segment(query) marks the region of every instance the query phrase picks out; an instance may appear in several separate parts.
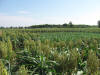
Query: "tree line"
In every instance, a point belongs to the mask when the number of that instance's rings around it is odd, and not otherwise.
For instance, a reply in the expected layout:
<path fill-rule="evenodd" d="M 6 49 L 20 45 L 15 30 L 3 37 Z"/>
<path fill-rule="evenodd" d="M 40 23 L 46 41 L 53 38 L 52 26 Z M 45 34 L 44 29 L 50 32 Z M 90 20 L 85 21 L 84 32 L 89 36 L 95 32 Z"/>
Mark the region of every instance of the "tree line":
<path fill-rule="evenodd" d="M 61 24 L 47 24 L 37 25 L 33 25 L 25 28 L 86 28 L 91 26 L 82 24 L 80 25 L 81 24 L 77 25 L 76 25 L 71 22 L 70 21 L 67 25 L 67 23 Z"/>
<path fill-rule="evenodd" d="M 8 27 L 0 27 L 0 29 L 8 28 L 9 30 L 9 28 L 12 29 L 12 28 L 15 29 L 24 29 L 22 28 L 26 29 L 37 28 L 85 28 L 92 27 L 96 27 L 100 28 L 100 19 L 98 22 L 97 20 L 97 25 L 93 25 L 89 26 L 91 25 L 81 24 L 74 24 L 70 21 L 69 23 L 59 24 L 45 24 L 33 25 L 26 27 L 21 26 L 19 27 L 12 27 L 14 26 Z"/>

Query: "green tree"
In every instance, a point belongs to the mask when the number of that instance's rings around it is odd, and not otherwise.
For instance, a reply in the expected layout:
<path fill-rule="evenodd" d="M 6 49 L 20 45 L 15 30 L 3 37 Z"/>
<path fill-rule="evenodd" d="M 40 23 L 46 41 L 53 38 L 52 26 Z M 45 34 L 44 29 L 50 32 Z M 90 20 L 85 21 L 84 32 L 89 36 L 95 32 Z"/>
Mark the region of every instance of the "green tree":
<path fill-rule="evenodd" d="M 100 19 L 98 22 L 98 26 L 100 29 Z"/>
<path fill-rule="evenodd" d="M 63 26 L 66 27 L 67 27 L 67 23 L 64 23 Z"/>
<path fill-rule="evenodd" d="M 73 25 L 71 21 L 69 23 L 70 28 L 71 27 L 73 27 Z"/>

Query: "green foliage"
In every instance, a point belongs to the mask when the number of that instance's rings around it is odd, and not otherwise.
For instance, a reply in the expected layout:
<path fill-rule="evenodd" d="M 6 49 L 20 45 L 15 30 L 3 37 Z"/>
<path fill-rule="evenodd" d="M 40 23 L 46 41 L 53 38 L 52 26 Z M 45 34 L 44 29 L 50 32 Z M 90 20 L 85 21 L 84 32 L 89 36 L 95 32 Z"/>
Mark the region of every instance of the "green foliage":
<path fill-rule="evenodd" d="M 0 75 L 8 75 L 8 73 L 2 61 L 0 59 Z"/>
<path fill-rule="evenodd" d="M 90 49 L 87 61 L 87 65 L 88 73 L 95 75 L 95 74 L 99 69 L 99 61 L 97 55 L 96 57 L 96 53 L 91 50 Z"/>
<path fill-rule="evenodd" d="M 74 28 L 65 29 L 61 28 L 61 30 L 59 29 L 51 29 L 47 28 L 49 29 L 33 29 L 35 30 L 28 29 L 24 30 L 24 29 L 19 30 L 17 29 L 7 30 L 3 30 L 1 37 L 0 35 L 0 72 L 5 75 L 16 75 L 14 74 L 20 75 L 24 74 L 25 75 L 32 75 L 36 74 L 41 75 L 66 75 L 64 74 L 70 75 L 75 74 L 79 71 L 81 71 L 85 74 L 95 75 L 99 75 L 100 73 L 99 69 L 100 67 L 99 61 L 100 59 L 100 50 L 99 52 L 100 46 L 100 34 L 98 34 L 98 33 L 100 29 L 95 30 L 95 31 L 91 29 L 80 29 Z M 53 32 L 51 33 L 32 33 L 34 32 Z M 92 32 L 90 33 L 84 33 L 85 31 L 86 30 L 86 32 Z M 97 32 L 95 35 L 94 32 Z M 3 60 L 2 62 L 1 60 L 2 58 Z M 91 30 L 93 31 L 90 31 Z"/>
<path fill-rule="evenodd" d="M 27 68 L 31 71 L 31 74 L 33 74 L 37 73 L 38 75 L 38 73 L 43 75 L 49 73 L 50 72 L 54 72 L 55 70 L 54 69 L 54 65 L 55 67 L 57 63 L 54 61 L 49 60 L 45 57 L 43 56 L 35 57 L 37 58 L 32 57 L 32 55 L 27 51 L 23 51 L 19 53 L 18 52 L 19 56 L 17 58 L 17 62 L 18 64 L 16 66 L 24 65 L 28 67 Z"/>
<path fill-rule="evenodd" d="M 17 74 L 18 75 L 29 75 L 28 72 L 28 71 L 23 64 L 18 71 Z"/>
<path fill-rule="evenodd" d="M 100 29 L 100 21 L 98 21 L 98 26 Z"/>
<path fill-rule="evenodd" d="M 8 56 L 7 43 L 5 42 L 0 42 L 0 58 L 6 58 Z"/>
<path fill-rule="evenodd" d="M 68 68 L 68 72 L 74 72 L 72 71 L 76 72 L 77 71 L 78 63 L 78 59 L 79 55 L 76 49 L 73 50 L 72 51 L 71 49 L 70 54 L 67 66 Z"/>
<path fill-rule="evenodd" d="M 13 53 L 12 48 L 13 50 L 11 39 L 10 41 L 10 37 L 8 37 L 7 40 L 7 47 L 8 59 L 10 59 L 12 55 L 12 51 Z"/>
<path fill-rule="evenodd" d="M 54 67 L 58 64 L 54 61 L 47 60 L 46 57 L 40 56 L 38 59 L 37 65 L 35 69 L 35 72 L 39 72 L 40 73 L 38 74 L 45 75 L 50 72 L 54 73 L 55 71 Z"/>
<path fill-rule="evenodd" d="M 73 25 L 71 21 L 69 23 L 70 27 L 73 27 Z"/>

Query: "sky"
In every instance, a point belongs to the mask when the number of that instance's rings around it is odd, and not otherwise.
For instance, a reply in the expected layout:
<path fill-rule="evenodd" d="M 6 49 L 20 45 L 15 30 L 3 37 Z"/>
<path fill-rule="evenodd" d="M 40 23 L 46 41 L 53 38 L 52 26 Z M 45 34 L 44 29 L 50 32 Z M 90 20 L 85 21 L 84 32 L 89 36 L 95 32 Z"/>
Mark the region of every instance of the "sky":
<path fill-rule="evenodd" d="M 97 21 L 100 20 L 100 0 L 0 0 L 0 26 L 8 27 L 13 26 L 13 27 L 20 26 L 27 26 L 41 24 L 60 24 L 69 23 L 69 21 L 72 21 L 73 24 L 84 24 L 93 25 L 97 25 Z"/>

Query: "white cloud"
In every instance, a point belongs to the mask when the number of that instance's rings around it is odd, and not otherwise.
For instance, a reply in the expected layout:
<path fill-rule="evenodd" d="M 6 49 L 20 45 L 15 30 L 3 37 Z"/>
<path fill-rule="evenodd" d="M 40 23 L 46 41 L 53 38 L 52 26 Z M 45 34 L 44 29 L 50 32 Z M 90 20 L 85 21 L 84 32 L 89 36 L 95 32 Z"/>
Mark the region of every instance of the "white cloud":
<path fill-rule="evenodd" d="M 23 11 L 18 11 L 19 14 L 30 14 L 32 12 L 26 11 L 21 10 Z"/>

